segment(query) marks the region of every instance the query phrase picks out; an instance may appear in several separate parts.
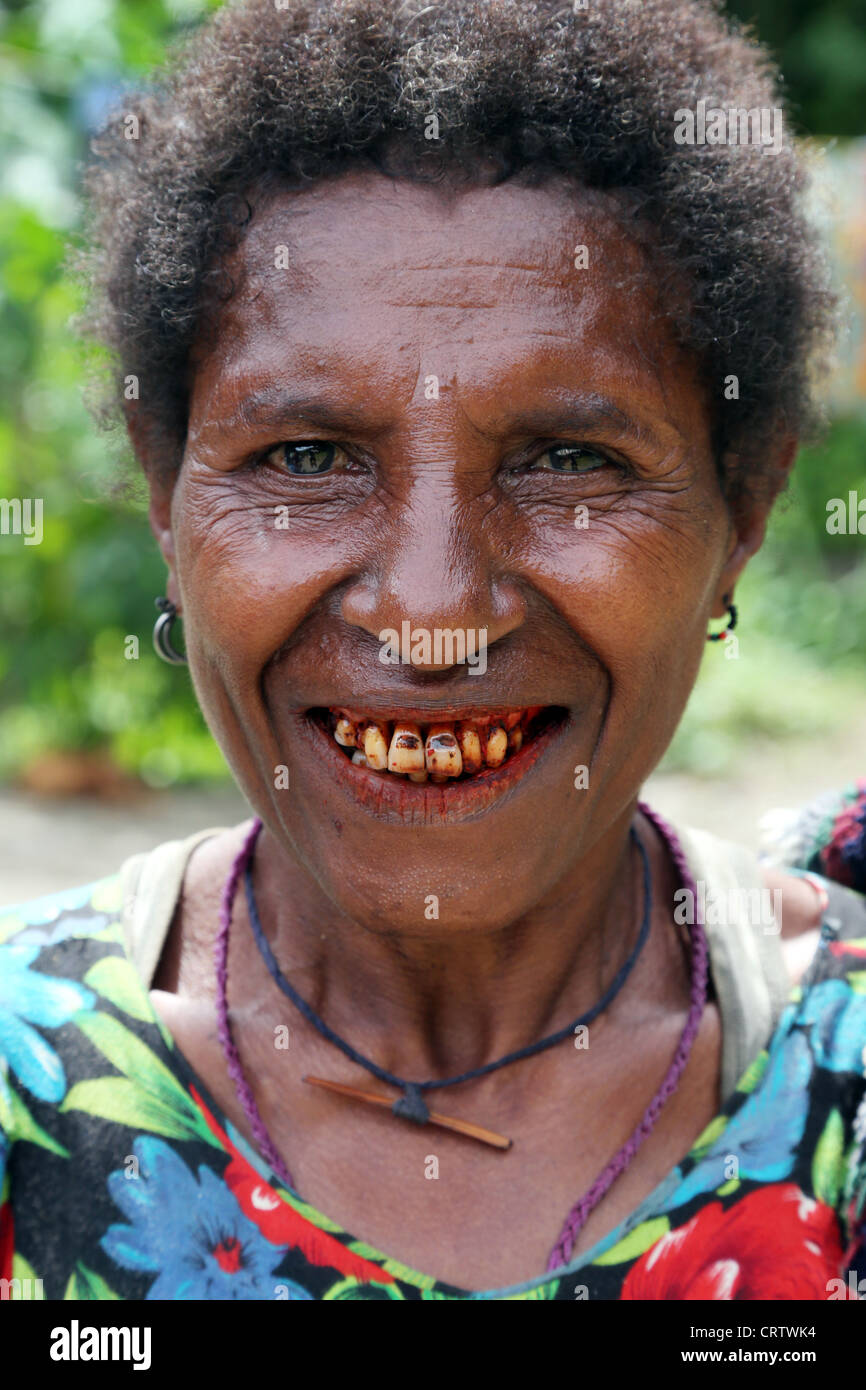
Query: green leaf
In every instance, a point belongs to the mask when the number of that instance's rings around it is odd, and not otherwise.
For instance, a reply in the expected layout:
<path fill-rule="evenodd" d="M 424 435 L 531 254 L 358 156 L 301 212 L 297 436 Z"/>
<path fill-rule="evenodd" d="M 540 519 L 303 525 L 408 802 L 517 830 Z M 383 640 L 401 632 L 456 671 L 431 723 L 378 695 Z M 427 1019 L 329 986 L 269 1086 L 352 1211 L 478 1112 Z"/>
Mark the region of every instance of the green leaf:
<path fill-rule="evenodd" d="M 75 1273 L 71 1276 L 70 1284 L 74 1281 L 75 1292 L 66 1296 L 84 1301 L 122 1301 L 119 1296 L 107 1283 L 103 1278 L 89 1269 L 83 1263 L 78 1262 Z"/>
<path fill-rule="evenodd" d="M 552 1279 L 532 1289 L 507 1296 L 504 1301 L 534 1301 L 555 1299 L 560 1280 Z"/>
<path fill-rule="evenodd" d="M 195 1126 L 176 1111 L 164 1105 L 152 1094 L 126 1078 L 110 1077 L 80 1082 L 71 1089 L 60 1107 L 62 1111 L 79 1110 L 134 1129 L 141 1129 L 170 1138 L 187 1139 L 197 1132 Z"/>
<path fill-rule="evenodd" d="M 168 1068 L 147 1045 L 119 1021 L 107 1014 L 89 1011 L 79 1011 L 74 1018 L 75 1023 L 99 1051 L 125 1076 L 152 1094 L 161 1105 L 170 1111 L 179 1111 L 183 1117 L 195 1119 L 199 1114 L 194 1102 Z"/>
<path fill-rule="evenodd" d="M 7 1067 L 5 1061 L 0 1058 L 0 1130 L 4 1131 L 7 1136 L 12 1137 L 13 1114 L 11 1098 L 12 1092 L 7 1080 Z"/>
<path fill-rule="evenodd" d="M 640 1256 L 653 1246 L 656 1242 L 670 1230 L 670 1220 L 665 1216 L 646 1221 L 637 1226 L 619 1242 L 591 1262 L 595 1265 L 604 1266 L 624 1263 Z"/>
<path fill-rule="evenodd" d="M 37 1277 L 33 1268 L 27 1260 L 17 1252 L 14 1252 L 12 1262 L 12 1280 L 28 1281 L 27 1286 L 28 1290 L 27 1299 L 34 1301 L 45 1301 L 45 1295 L 42 1280 Z M 16 1296 L 13 1290 L 13 1298 Z"/>
<path fill-rule="evenodd" d="M 396 1260 L 389 1258 L 382 1259 L 380 1254 L 377 1258 L 383 1269 L 398 1279 L 417 1287 L 424 1289 L 432 1288 L 436 1282 L 435 1276 L 421 1274 L 410 1267 Z"/>
<path fill-rule="evenodd" d="M 120 875 L 116 874 L 99 882 L 95 885 L 91 898 L 91 904 L 94 910 L 109 913 L 121 912 L 122 906 L 122 884 Z"/>
<path fill-rule="evenodd" d="M 354 1278 L 347 1278 L 333 1285 L 323 1296 L 323 1301 L 335 1301 L 351 1300 L 372 1301 L 391 1300 L 405 1301 L 404 1296 L 394 1285 L 360 1281 Z"/>
<path fill-rule="evenodd" d="M 105 956 L 96 962 L 84 977 L 84 982 L 118 1008 L 133 1017 L 146 1022 L 152 1021 L 153 1015 L 148 996 L 135 969 L 125 956 Z"/>
<path fill-rule="evenodd" d="M 732 1178 L 716 1189 L 716 1194 L 721 1197 L 729 1196 L 741 1186 L 740 1180 L 736 1178 Z"/>
<path fill-rule="evenodd" d="M 347 1243 L 347 1247 L 352 1253 L 381 1266 L 383 1270 L 391 1274 L 398 1279 L 424 1289 L 432 1289 L 437 1282 L 434 1276 L 421 1274 L 412 1268 L 395 1259 L 383 1257 L 381 1252 L 362 1240 L 354 1240 Z"/>
<path fill-rule="evenodd" d="M 0 916 L 0 944 L 17 932 L 23 930 L 26 924 L 23 918 L 17 914 L 13 913 L 8 913 Z"/>
<path fill-rule="evenodd" d="M 725 1130 L 729 1122 L 728 1116 L 720 1115 L 715 1117 L 698 1137 L 689 1155 L 697 1159 L 702 1158 L 712 1147 Z"/>
<path fill-rule="evenodd" d="M 343 1229 L 338 1223 L 329 1218 L 282 1187 L 275 1187 L 276 1191 L 291 1207 L 312 1224 L 318 1226 L 327 1232 L 341 1234 Z M 377 1261 L 381 1259 L 381 1253 L 359 1241 L 351 1243 L 352 1250 L 366 1258 L 370 1258 Z"/>
<path fill-rule="evenodd" d="M 844 1141 L 845 1131 L 844 1121 L 839 1111 L 834 1108 L 829 1116 L 824 1129 L 816 1145 L 812 1165 L 812 1185 L 817 1198 L 831 1207 L 835 1207 L 839 1197 L 843 1176 Z"/>
<path fill-rule="evenodd" d="M 23 1101 L 14 1088 L 0 1085 L 0 1109 L 2 1109 L 4 1099 L 8 1105 L 9 1122 L 8 1127 L 4 1115 L 0 1113 L 0 1122 L 16 1140 L 31 1142 L 63 1158 L 69 1158 L 69 1152 L 35 1121 Z"/>
<path fill-rule="evenodd" d="M 749 1094 L 754 1090 L 764 1073 L 769 1059 L 768 1051 L 764 1050 L 753 1060 L 737 1083 L 736 1090 L 741 1093 Z"/>

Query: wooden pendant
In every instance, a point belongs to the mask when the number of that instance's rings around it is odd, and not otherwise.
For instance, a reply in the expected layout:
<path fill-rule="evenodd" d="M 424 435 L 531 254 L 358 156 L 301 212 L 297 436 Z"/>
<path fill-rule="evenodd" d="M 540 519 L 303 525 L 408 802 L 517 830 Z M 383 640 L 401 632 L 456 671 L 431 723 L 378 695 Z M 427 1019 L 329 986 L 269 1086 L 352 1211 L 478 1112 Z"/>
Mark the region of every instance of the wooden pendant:
<path fill-rule="evenodd" d="M 503 1151 L 509 1150 L 513 1143 L 509 1138 L 463 1120 L 446 1116 L 429 1110 L 425 1122 L 471 1138 Z M 343 1083 L 308 1075 L 303 1077 L 303 1081 L 341 1095 L 387 1109 L 399 1115 L 399 1111 L 394 1111 L 395 1102 L 387 1097 Z"/>

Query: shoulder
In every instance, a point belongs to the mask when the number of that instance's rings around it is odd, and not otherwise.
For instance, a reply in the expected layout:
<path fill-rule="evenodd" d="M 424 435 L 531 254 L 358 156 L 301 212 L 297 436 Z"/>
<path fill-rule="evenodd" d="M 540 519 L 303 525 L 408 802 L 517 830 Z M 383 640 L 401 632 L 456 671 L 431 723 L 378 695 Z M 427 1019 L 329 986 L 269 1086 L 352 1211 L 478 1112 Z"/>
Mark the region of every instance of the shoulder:
<path fill-rule="evenodd" d="M 68 1057 L 78 1044 L 78 1026 L 84 1014 L 99 1008 L 101 994 L 132 997 L 135 986 L 124 976 L 123 962 L 109 963 L 122 953 L 121 887 L 118 873 L 77 889 L 56 893 L 0 911 L 0 1129 L 12 1140 L 18 1131 L 29 1137 L 43 1133 L 33 1116 L 33 1105 L 58 1107 L 67 1094 Z"/>
<path fill-rule="evenodd" d="M 68 940 L 88 938 L 116 939 L 122 904 L 121 876 L 118 872 L 94 882 L 0 909 L 0 982 L 7 978 L 4 967 L 27 954 L 32 961 L 43 952 L 53 948 Z"/>
<path fill-rule="evenodd" d="M 823 904 L 819 893 L 810 881 L 771 867 L 762 867 L 762 876 L 767 890 L 773 895 L 774 911 L 780 927 L 780 944 L 787 971 L 792 985 L 799 983 L 811 962 L 818 947 L 823 916 Z"/>

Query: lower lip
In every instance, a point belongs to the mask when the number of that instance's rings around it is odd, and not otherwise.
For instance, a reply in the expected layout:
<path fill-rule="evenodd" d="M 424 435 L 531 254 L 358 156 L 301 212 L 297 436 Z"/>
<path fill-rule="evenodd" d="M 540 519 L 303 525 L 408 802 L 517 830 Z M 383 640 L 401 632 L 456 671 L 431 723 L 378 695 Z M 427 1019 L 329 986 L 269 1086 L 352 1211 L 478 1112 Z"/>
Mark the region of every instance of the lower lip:
<path fill-rule="evenodd" d="M 298 721 L 303 734 L 313 747 L 318 763 L 362 807 L 382 820 L 405 824 L 438 824 L 472 820 L 482 815 L 516 788 L 551 750 L 570 722 L 567 716 L 543 729 L 497 769 L 487 769 L 468 778 L 443 784 L 415 783 L 387 771 L 378 772 L 352 763 L 328 733 L 313 719 L 301 714 Z"/>

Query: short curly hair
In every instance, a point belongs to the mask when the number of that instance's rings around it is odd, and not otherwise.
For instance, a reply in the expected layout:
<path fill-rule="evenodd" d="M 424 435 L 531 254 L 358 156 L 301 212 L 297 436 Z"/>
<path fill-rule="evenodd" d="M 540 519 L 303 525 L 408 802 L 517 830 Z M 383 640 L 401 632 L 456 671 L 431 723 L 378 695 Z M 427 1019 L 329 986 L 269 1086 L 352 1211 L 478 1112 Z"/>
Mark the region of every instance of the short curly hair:
<path fill-rule="evenodd" d="M 113 400 L 123 401 L 123 381 L 133 374 L 148 385 L 140 405 L 169 474 L 180 466 L 186 433 L 191 349 L 209 301 L 232 294 L 221 260 L 240 238 L 269 186 L 296 187 L 363 165 L 401 178 L 465 178 L 497 182 L 519 174 L 533 182 L 567 174 L 584 186 L 613 191 L 633 232 L 650 237 L 660 286 L 672 272 L 687 286 L 685 315 L 669 310 L 679 340 L 698 360 L 712 402 L 715 456 L 729 496 L 768 478 L 769 441 L 780 432 L 809 436 L 820 419 L 816 385 L 833 341 L 837 313 L 824 251 L 803 210 L 806 171 L 786 127 L 782 148 L 773 154 L 754 144 L 686 144 L 675 140 L 676 115 L 701 101 L 723 110 L 781 108 L 777 73 L 762 47 L 710 0 L 330 0 L 241 0 L 223 7 L 175 52 L 154 87 L 116 112 L 97 139 L 85 186 L 90 205 L 89 248 L 85 260 L 91 293 L 87 330 L 114 351 Z M 723 382 L 738 377 L 738 399 L 724 399 Z M 436 115 L 437 139 L 429 140 L 429 117 Z"/>

